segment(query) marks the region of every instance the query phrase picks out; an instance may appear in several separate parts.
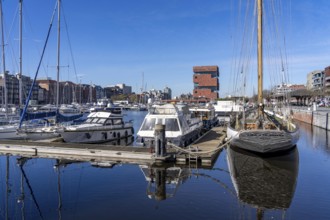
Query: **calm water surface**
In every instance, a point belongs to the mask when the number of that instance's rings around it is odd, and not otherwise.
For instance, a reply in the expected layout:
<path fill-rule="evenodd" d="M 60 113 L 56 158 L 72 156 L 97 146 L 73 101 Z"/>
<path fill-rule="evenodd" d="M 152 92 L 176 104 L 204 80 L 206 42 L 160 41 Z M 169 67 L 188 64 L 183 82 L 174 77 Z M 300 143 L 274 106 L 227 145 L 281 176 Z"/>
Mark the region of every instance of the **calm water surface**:
<path fill-rule="evenodd" d="M 221 152 L 213 167 L 200 168 L 195 164 L 181 166 L 168 164 L 167 166 L 158 167 L 134 164 L 114 164 L 110 167 L 104 168 L 88 162 L 79 162 L 61 161 L 53 159 L 23 159 L 19 156 L 0 156 L 0 219 L 202 219 L 330 219 L 330 157 L 329 142 L 330 133 L 301 123 L 301 136 L 296 149 L 283 156 L 267 158 L 260 158 L 229 148 Z M 146 112 L 127 112 L 126 118 L 133 119 L 136 133 Z"/>

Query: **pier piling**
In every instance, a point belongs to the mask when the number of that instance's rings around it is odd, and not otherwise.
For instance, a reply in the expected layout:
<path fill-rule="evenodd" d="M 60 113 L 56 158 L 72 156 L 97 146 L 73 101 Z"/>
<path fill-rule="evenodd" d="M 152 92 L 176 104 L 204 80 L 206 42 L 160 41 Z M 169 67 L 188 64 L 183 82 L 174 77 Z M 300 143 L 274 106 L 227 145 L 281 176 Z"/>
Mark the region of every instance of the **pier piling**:
<path fill-rule="evenodd" d="M 155 144 L 155 157 L 165 157 L 166 155 L 166 151 L 165 144 L 166 146 L 165 129 L 165 125 L 161 124 L 157 124 L 156 123 L 154 132 Z"/>

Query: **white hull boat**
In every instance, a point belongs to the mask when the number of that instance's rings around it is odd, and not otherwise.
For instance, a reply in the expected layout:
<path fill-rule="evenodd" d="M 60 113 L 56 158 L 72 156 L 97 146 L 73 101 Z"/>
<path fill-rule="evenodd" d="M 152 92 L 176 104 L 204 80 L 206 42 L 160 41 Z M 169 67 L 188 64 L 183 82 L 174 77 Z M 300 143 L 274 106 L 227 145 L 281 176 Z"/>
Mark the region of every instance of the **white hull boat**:
<path fill-rule="evenodd" d="M 165 125 L 165 137 L 167 141 L 175 145 L 180 147 L 184 147 L 188 145 L 198 138 L 201 134 L 203 123 L 200 118 L 195 118 L 191 117 L 191 113 L 187 106 L 180 106 L 181 110 L 176 106 L 172 104 L 167 104 L 165 105 L 155 105 L 150 108 L 149 112 L 146 116 L 137 134 L 137 143 L 149 147 L 154 145 L 154 129 L 156 124 L 161 124 Z"/>
<path fill-rule="evenodd" d="M 106 112 L 98 111 L 100 112 L 93 112 L 89 114 L 87 120 L 81 124 L 69 126 L 64 128 L 60 133 L 62 137 L 65 142 L 80 143 L 101 143 L 115 141 L 123 138 L 127 138 L 132 136 L 134 132 L 133 126 L 131 122 L 124 122 L 122 114 L 113 113 L 108 111 Z"/>
<path fill-rule="evenodd" d="M 0 140 L 19 140 L 26 139 L 26 135 L 18 132 L 17 130 L 18 126 L 19 125 L 4 125 L 0 127 Z"/>

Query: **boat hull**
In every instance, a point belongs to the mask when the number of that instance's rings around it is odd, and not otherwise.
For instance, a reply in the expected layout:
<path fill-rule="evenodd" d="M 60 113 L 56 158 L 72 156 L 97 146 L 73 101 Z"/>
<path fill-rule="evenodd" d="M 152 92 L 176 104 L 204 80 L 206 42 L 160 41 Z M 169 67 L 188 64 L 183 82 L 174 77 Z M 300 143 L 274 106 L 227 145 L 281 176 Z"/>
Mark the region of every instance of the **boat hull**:
<path fill-rule="evenodd" d="M 123 138 L 127 138 L 132 136 L 133 134 L 133 128 L 131 127 L 127 127 L 125 128 L 112 129 L 106 130 L 108 129 L 100 130 L 87 130 L 89 129 L 83 130 L 65 130 L 60 133 L 62 137 L 65 142 L 78 143 L 104 143 L 122 139 Z"/>
<path fill-rule="evenodd" d="M 289 150 L 295 146 L 299 138 L 299 131 L 298 129 L 293 132 L 286 132 L 282 130 L 249 130 L 235 131 L 232 127 L 228 126 L 227 131 L 227 135 L 231 140 L 231 145 L 242 149 L 254 152 L 266 154 L 264 153 L 274 153 Z"/>
<path fill-rule="evenodd" d="M 200 127 L 186 134 L 175 137 L 167 135 L 166 136 L 166 142 L 170 142 L 175 145 L 179 147 L 186 147 L 198 138 L 200 137 L 202 130 L 201 132 L 201 127 Z M 152 147 L 155 145 L 154 142 L 155 139 L 154 136 L 150 137 L 146 136 L 138 136 L 136 141 L 138 145 L 142 145 L 148 147 Z"/>
<path fill-rule="evenodd" d="M 35 132 L 25 132 L 26 138 L 26 139 L 34 141 L 41 140 L 51 139 L 55 138 L 59 138 L 60 136 L 60 134 L 55 132 L 49 131 L 37 131 Z"/>
<path fill-rule="evenodd" d="M 5 125 L 0 127 L 0 140 L 19 140 L 26 139 L 26 135 L 21 133 L 17 132 L 17 126 L 13 125 Z"/>

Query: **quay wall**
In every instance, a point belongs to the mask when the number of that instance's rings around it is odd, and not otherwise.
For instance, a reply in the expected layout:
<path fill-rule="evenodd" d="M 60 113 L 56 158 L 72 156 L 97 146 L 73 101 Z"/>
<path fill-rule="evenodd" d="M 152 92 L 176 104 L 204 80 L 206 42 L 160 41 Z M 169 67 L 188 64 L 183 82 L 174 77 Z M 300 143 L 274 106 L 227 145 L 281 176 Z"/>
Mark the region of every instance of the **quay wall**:
<path fill-rule="evenodd" d="M 293 109 L 293 118 L 296 120 L 304 122 L 312 125 L 315 126 L 328 130 L 330 129 L 330 116 L 329 112 L 325 111 L 316 111 L 297 109 Z"/>

